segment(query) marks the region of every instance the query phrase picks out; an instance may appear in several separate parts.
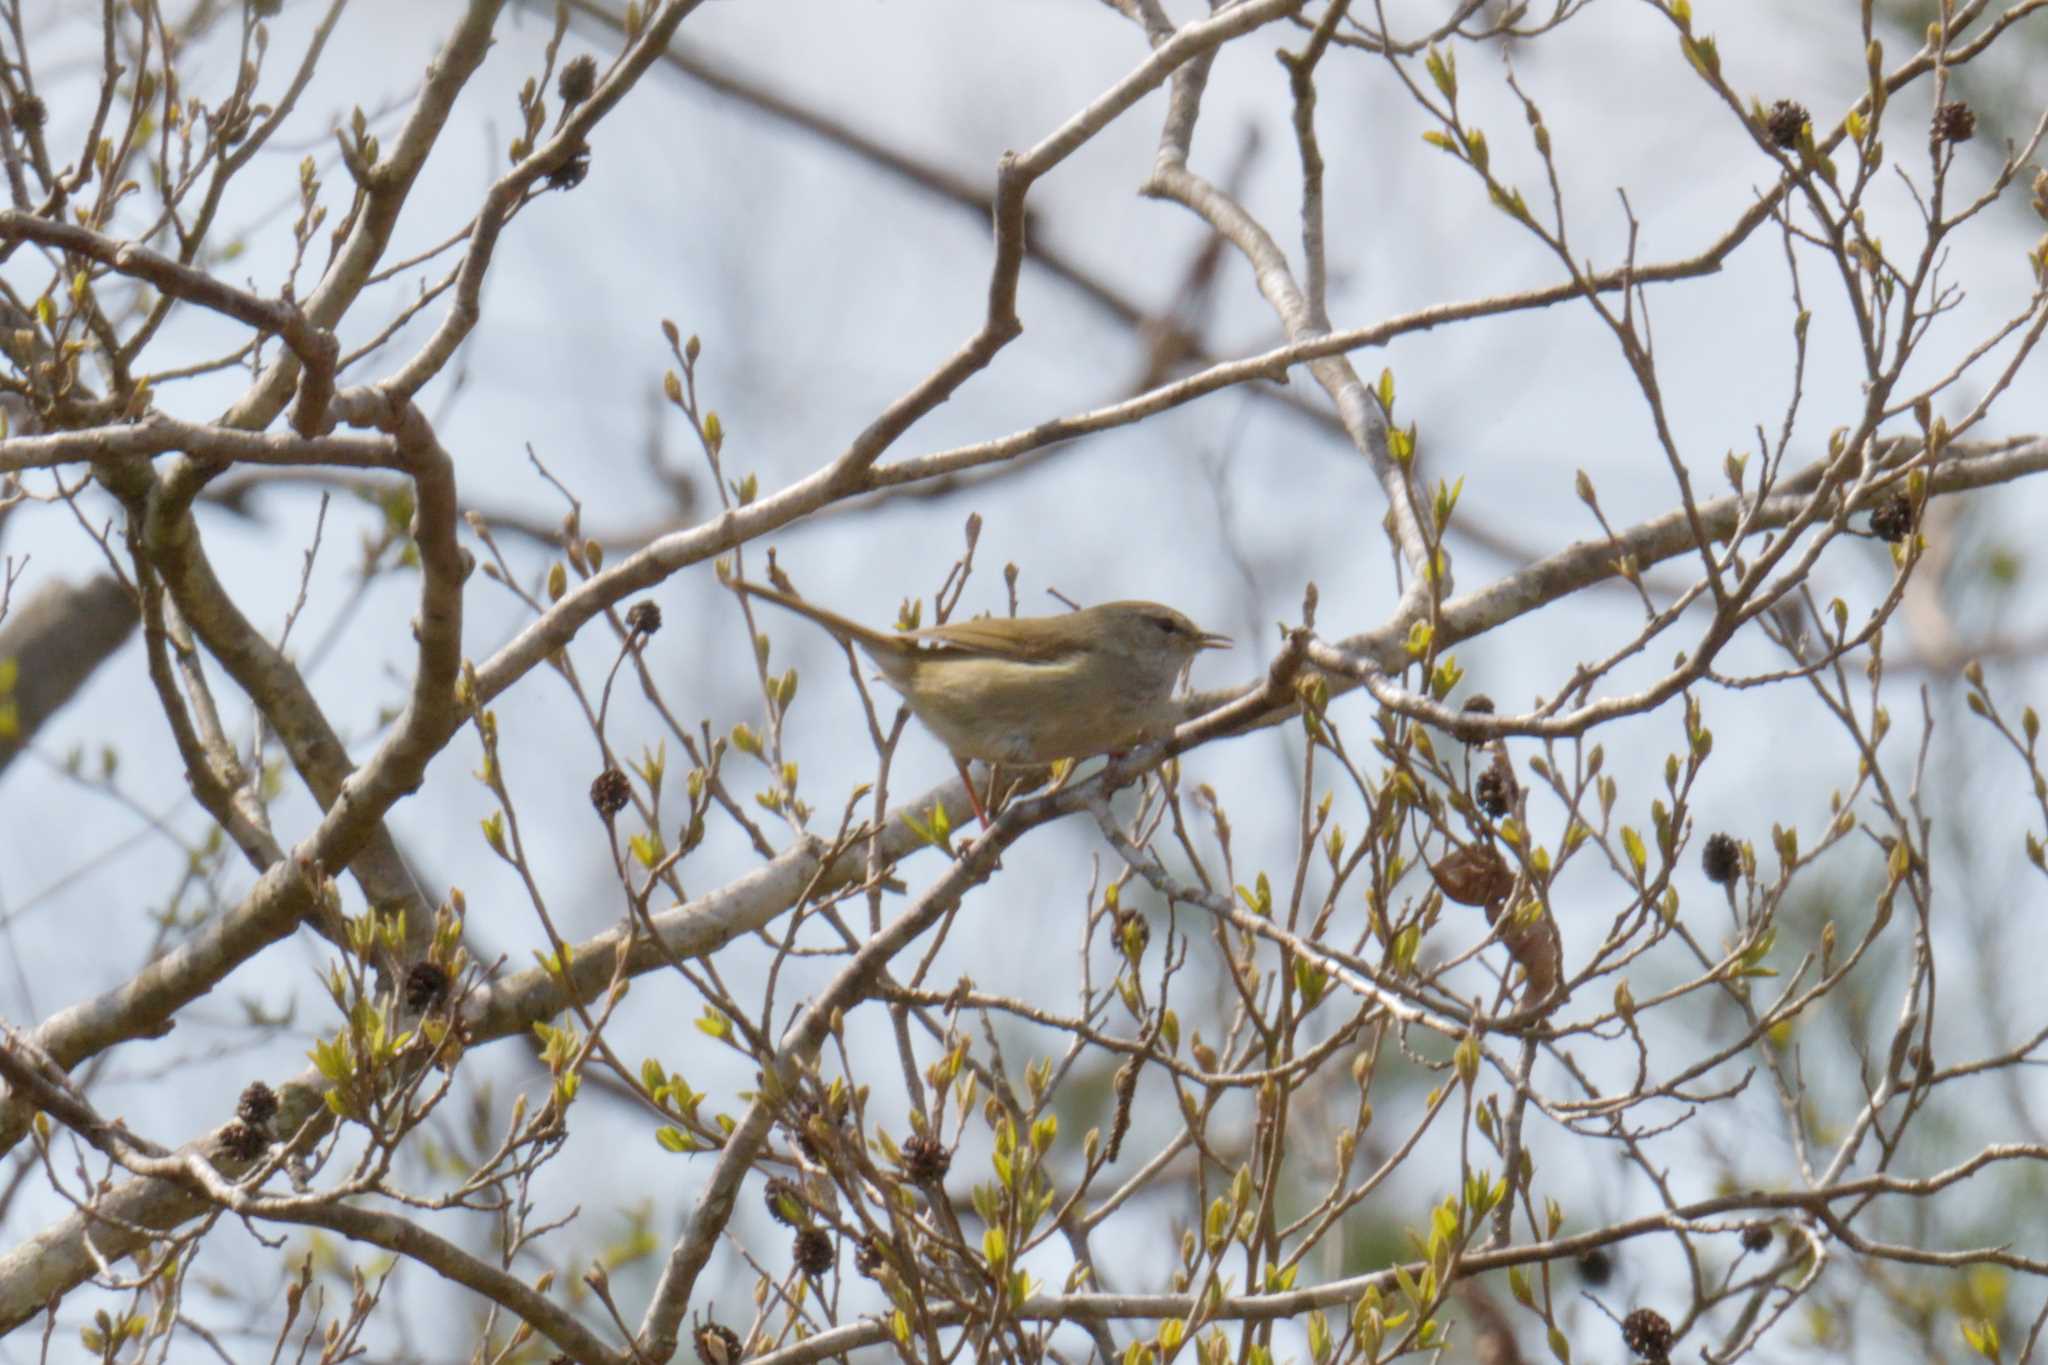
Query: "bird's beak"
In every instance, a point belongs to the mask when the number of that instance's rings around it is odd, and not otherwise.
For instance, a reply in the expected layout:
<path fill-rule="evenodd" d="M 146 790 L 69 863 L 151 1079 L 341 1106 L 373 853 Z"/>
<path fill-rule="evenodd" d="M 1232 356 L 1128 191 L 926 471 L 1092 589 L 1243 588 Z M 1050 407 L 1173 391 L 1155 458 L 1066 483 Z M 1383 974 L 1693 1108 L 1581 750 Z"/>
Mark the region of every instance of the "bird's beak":
<path fill-rule="evenodd" d="M 1232 647 L 1232 641 L 1230 637 L 1215 633 L 1203 632 L 1199 640 L 1199 648 L 1206 649 L 1227 649 Z"/>

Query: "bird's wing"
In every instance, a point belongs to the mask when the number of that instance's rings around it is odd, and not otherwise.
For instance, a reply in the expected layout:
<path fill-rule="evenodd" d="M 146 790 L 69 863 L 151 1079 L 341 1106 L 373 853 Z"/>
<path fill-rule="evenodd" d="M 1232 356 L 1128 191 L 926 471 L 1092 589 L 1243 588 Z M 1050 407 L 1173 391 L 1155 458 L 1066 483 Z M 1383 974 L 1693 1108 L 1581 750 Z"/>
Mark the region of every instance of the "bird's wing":
<path fill-rule="evenodd" d="M 1041 618 L 1016 618 L 999 621 L 991 617 L 931 627 L 908 633 L 909 637 L 932 645 L 1025 663 L 1049 663 L 1061 652 L 1052 632 L 1035 628 L 1044 624 Z"/>

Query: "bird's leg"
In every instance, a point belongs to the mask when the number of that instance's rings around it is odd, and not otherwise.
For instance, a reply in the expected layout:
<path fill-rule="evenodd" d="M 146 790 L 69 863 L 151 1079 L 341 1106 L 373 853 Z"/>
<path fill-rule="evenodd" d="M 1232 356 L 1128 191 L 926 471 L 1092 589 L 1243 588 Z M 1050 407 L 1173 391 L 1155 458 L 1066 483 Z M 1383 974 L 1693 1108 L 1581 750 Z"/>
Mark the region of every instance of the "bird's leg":
<path fill-rule="evenodd" d="M 988 828 L 990 821 L 988 813 L 972 779 L 966 761 L 956 757 L 956 766 L 975 813 L 984 829 Z M 991 794 L 993 791 L 994 769 L 991 765 Z"/>
<path fill-rule="evenodd" d="M 982 797 L 983 810 L 990 810 L 1006 804 L 1012 792 L 1007 788 L 998 789 L 1001 773 L 1000 765 L 996 763 L 989 763 L 987 784 Z M 985 827 L 989 818 L 985 814 L 983 819 Z"/>

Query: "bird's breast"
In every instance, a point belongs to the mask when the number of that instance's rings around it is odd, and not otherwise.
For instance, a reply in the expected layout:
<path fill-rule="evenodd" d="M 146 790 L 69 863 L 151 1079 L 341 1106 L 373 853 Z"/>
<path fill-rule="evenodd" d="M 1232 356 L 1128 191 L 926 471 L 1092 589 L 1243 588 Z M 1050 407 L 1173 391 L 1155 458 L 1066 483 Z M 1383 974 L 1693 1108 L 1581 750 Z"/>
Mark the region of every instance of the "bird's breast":
<path fill-rule="evenodd" d="M 957 757 L 1012 764 L 1040 764 L 1121 749 L 1153 737 L 1162 708 L 1162 698 L 1118 685 L 1112 671 L 1087 658 L 1043 663 L 937 653 L 919 660 L 901 681 L 891 678 L 920 719 Z"/>

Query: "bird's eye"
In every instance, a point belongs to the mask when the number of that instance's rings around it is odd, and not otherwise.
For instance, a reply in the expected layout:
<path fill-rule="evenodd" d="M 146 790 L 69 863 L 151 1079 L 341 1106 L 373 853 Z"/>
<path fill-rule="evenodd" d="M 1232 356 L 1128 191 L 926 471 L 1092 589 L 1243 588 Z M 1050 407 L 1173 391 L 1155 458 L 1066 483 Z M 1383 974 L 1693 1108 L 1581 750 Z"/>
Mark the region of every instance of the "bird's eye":
<path fill-rule="evenodd" d="M 1151 622 L 1167 634 L 1175 634 L 1178 626 L 1172 617 L 1162 614 L 1150 617 Z"/>

